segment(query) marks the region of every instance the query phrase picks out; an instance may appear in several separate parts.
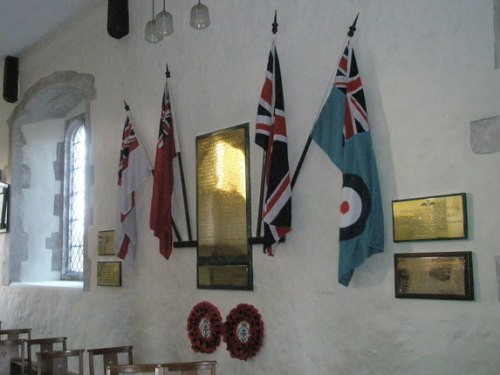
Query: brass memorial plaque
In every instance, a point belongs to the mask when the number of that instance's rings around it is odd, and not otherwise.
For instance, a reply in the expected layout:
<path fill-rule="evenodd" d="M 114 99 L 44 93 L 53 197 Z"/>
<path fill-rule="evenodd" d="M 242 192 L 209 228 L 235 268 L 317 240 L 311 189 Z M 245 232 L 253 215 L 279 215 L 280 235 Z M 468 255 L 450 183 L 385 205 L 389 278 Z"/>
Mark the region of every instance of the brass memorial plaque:
<path fill-rule="evenodd" d="M 250 231 L 250 207 L 249 192 L 248 123 L 224 130 L 197 137 L 196 141 L 197 163 L 197 230 L 198 246 L 197 250 L 198 268 L 198 287 L 219 288 L 252 289 L 251 251 L 248 242 Z"/>
<path fill-rule="evenodd" d="M 448 253 L 419 253 L 395 254 L 395 275 L 396 297 L 401 298 L 416 298 L 461 299 L 470 300 L 474 298 L 472 279 L 472 259 L 471 252 L 450 252 Z"/>
<path fill-rule="evenodd" d="M 459 194 L 393 201 L 392 205 L 393 213 L 393 236 L 394 242 L 426 240 L 449 239 L 464 239 L 468 237 L 467 229 L 466 196 L 463 192 Z"/>
<path fill-rule="evenodd" d="M 114 249 L 115 241 L 115 231 L 113 230 L 106 230 L 104 231 L 99 231 L 98 234 L 98 255 L 100 256 L 111 255 L 115 255 Z"/>
<path fill-rule="evenodd" d="M 97 262 L 97 286 L 121 286 L 121 262 L 118 261 L 114 262 Z"/>
<path fill-rule="evenodd" d="M 200 285 L 224 287 L 232 287 L 236 286 L 242 288 L 248 289 L 248 267 L 244 265 L 221 265 L 223 266 L 214 265 L 212 266 L 200 266 L 198 269 L 198 277 Z"/>

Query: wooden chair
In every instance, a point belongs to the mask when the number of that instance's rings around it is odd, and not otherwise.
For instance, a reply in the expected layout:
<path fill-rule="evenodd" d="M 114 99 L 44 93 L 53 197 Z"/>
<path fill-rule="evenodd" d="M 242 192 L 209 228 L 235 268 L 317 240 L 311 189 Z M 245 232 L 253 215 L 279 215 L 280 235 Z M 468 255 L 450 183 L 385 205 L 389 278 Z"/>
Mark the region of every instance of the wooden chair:
<path fill-rule="evenodd" d="M 102 374 L 105 374 L 106 367 L 114 365 L 125 364 L 129 365 L 133 364 L 133 352 L 132 354 L 133 346 L 122 346 L 120 347 L 112 347 L 91 349 L 87 349 L 89 357 L 89 371 L 90 375 L 95 375 L 95 371 L 94 369 L 95 365 L 94 361 L 96 356 L 102 356 Z M 126 363 L 120 360 L 124 356 L 118 356 L 121 354 L 126 354 L 127 361 Z"/>
<path fill-rule="evenodd" d="M 31 333 L 32 329 L 30 328 L 19 328 L 17 329 L 0 329 L 0 339 L 5 339 L 9 340 L 22 339 L 28 340 L 31 339 Z"/>
<path fill-rule="evenodd" d="M 210 370 L 209 375 L 216 375 L 216 361 L 196 361 L 194 362 L 186 362 L 166 363 L 162 365 L 168 369 L 168 373 L 175 372 L 180 372 L 181 375 L 199 375 L 207 373 L 208 375 L 208 371 L 199 372 L 202 370 Z"/>
<path fill-rule="evenodd" d="M 0 374 L 4 375 L 11 374 L 25 374 L 25 364 L 26 340 L 22 339 L 14 339 L 12 340 L 0 340 Z M 19 361 L 19 366 L 16 365 L 15 361 Z"/>
<path fill-rule="evenodd" d="M 132 364 L 130 365 L 114 365 L 106 367 L 106 375 L 136 374 L 148 374 L 163 375 L 168 374 L 168 371 L 164 365 L 158 364 Z"/>
<path fill-rule="evenodd" d="M 83 375 L 83 357 L 84 349 L 72 349 L 74 350 L 56 351 L 38 352 L 37 355 L 38 362 L 37 375 Z M 73 370 L 73 367 L 78 367 L 77 371 Z M 68 371 L 70 367 L 72 371 Z"/>
<path fill-rule="evenodd" d="M 28 344 L 28 351 L 30 360 L 28 368 L 31 372 L 28 373 L 36 374 L 37 372 L 38 362 L 35 360 L 31 360 L 32 358 L 36 358 L 36 352 L 43 352 L 59 350 L 67 351 L 67 337 L 53 337 L 51 338 L 46 338 L 30 339 L 27 344 Z"/>
<path fill-rule="evenodd" d="M 31 334 L 32 328 L 17 328 L 15 329 L 6 329 L 0 330 L 0 340 L 13 340 L 24 339 L 27 343 L 31 338 Z M 28 369 L 27 363 L 31 363 L 31 356 L 29 352 L 27 354 L 23 353 L 23 360 L 20 356 L 12 358 L 12 361 L 17 368 L 20 368 L 22 364 L 22 367 Z M 23 350 L 27 350 L 27 345 L 23 345 Z"/>

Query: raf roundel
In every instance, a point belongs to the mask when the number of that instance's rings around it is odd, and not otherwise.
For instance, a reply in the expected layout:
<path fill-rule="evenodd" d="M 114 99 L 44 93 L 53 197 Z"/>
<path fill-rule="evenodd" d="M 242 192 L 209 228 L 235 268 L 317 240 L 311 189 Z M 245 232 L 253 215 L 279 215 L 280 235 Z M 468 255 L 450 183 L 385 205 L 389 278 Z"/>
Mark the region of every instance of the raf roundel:
<path fill-rule="evenodd" d="M 347 173 L 343 175 L 343 185 L 340 209 L 340 241 L 349 240 L 362 233 L 365 227 L 367 219 L 370 213 L 371 201 L 370 191 L 360 176 Z"/>

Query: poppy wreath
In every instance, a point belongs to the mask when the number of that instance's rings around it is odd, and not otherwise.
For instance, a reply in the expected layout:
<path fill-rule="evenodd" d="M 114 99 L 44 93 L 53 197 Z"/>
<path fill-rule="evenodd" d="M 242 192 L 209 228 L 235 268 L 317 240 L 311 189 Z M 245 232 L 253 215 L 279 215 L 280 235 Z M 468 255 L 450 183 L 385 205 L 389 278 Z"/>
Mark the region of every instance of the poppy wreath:
<path fill-rule="evenodd" d="M 191 342 L 192 348 L 195 352 L 208 353 L 213 353 L 220 344 L 221 340 L 223 326 L 221 314 L 217 308 L 209 302 L 204 301 L 195 305 L 190 312 L 187 323 L 188 336 Z"/>
<path fill-rule="evenodd" d="M 264 334 L 264 323 L 259 312 L 254 306 L 247 304 L 238 304 L 228 315 L 224 324 L 223 334 L 223 338 L 226 343 L 226 349 L 229 351 L 232 358 L 237 358 L 241 360 L 246 360 L 256 355 L 259 351 L 262 345 Z"/>

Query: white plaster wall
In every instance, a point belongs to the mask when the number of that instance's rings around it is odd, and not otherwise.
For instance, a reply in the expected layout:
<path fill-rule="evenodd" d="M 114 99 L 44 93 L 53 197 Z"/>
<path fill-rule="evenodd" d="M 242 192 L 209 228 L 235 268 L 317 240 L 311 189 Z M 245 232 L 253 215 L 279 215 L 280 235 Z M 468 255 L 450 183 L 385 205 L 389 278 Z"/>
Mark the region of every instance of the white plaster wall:
<path fill-rule="evenodd" d="M 74 70 L 95 75 L 97 98 L 91 104 L 92 162 L 95 166 L 95 184 L 90 193 L 95 219 L 89 233 L 92 279 L 91 291 L 20 286 L 0 287 L 0 319 L 5 327 L 32 325 L 35 336 L 65 334 L 72 348 L 132 344 L 139 362 L 202 359 L 216 359 L 221 374 L 495 374 L 500 366 L 497 347 L 500 340 L 500 317 L 494 261 L 500 239 L 496 214 L 499 210 L 498 188 L 500 180 L 498 154 L 474 155 L 469 146 L 469 121 L 499 114 L 500 72 L 494 69 L 493 5 L 491 0 L 387 1 L 300 0 L 204 0 L 211 13 L 212 24 L 206 31 L 195 31 L 188 26 L 190 3 L 166 1 L 175 21 L 175 34 L 159 44 L 149 45 L 143 38 L 144 26 L 150 16 L 150 2 L 129 1 L 131 34 L 120 41 L 106 35 L 106 1 L 102 1 L 85 17 L 80 18 L 59 35 L 53 36 L 22 56 L 20 70 L 22 90 L 56 70 Z M 195 136 L 245 122 L 253 124 L 272 37 L 271 26 L 274 10 L 278 9 L 278 46 L 284 83 L 291 167 L 296 165 L 344 43 L 346 32 L 357 12 L 361 12 L 354 43 L 365 90 L 375 152 L 378 160 L 386 228 L 386 251 L 369 259 L 356 273 L 348 289 L 337 284 L 337 235 L 341 174 L 313 143 L 294 190 L 294 230 L 272 259 L 254 247 L 254 292 L 196 290 L 195 249 L 175 249 L 170 261 L 162 259 L 148 223 L 152 180 L 137 192 L 139 249 L 134 267 L 124 266 L 122 288 L 95 287 L 97 231 L 114 227 L 117 165 L 124 114 L 123 99 L 128 101 L 149 154 L 154 156 L 165 65 L 169 64 L 193 223 L 195 216 Z M 394 252 L 469 251 L 473 251 L 476 302 L 394 299 Z M 223 345 L 212 355 L 193 354 L 186 336 L 186 319 L 192 306 L 203 299 L 213 302 L 225 317 L 237 303 L 252 303 L 261 311 L 266 327 L 265 343 L 258 356 L 246 362 L 231 359 Z M 459 192 L 469 194 L 470 240 L 396 244 L 392 242 L 391 200 L 396 199 Z M 253 216 L 255 222 L 261 159 L 260 149 L 251 144 Z M 7 118 L 4 107 L 0 109 L 1 118 Z"/>
<path fill-rule="evenodd" d="M 28 239 L 28 247 L 29 251 L 28 260 L 21 264 L 21 281 L 39 281 L 60 280 L 61 271 L 52 270 L 52 249 L 46 248 L 46 239 L 51 237 L 52 233 L 58 233 L 60 229 L 60 217 L 54 215 L 54 196 L 61 194 L 61 181 L 55 181 L 53 163 L 57 158 L 57 143 L 64 141 L 65 131 L 65 119 L 56 119 L 23 125 L 22 129 L 26 143 L 23 149 L 23 163 L 30 167 L 30 187 L 23 190 L 24 206 L 24 231 L 29 234 Z"/>

